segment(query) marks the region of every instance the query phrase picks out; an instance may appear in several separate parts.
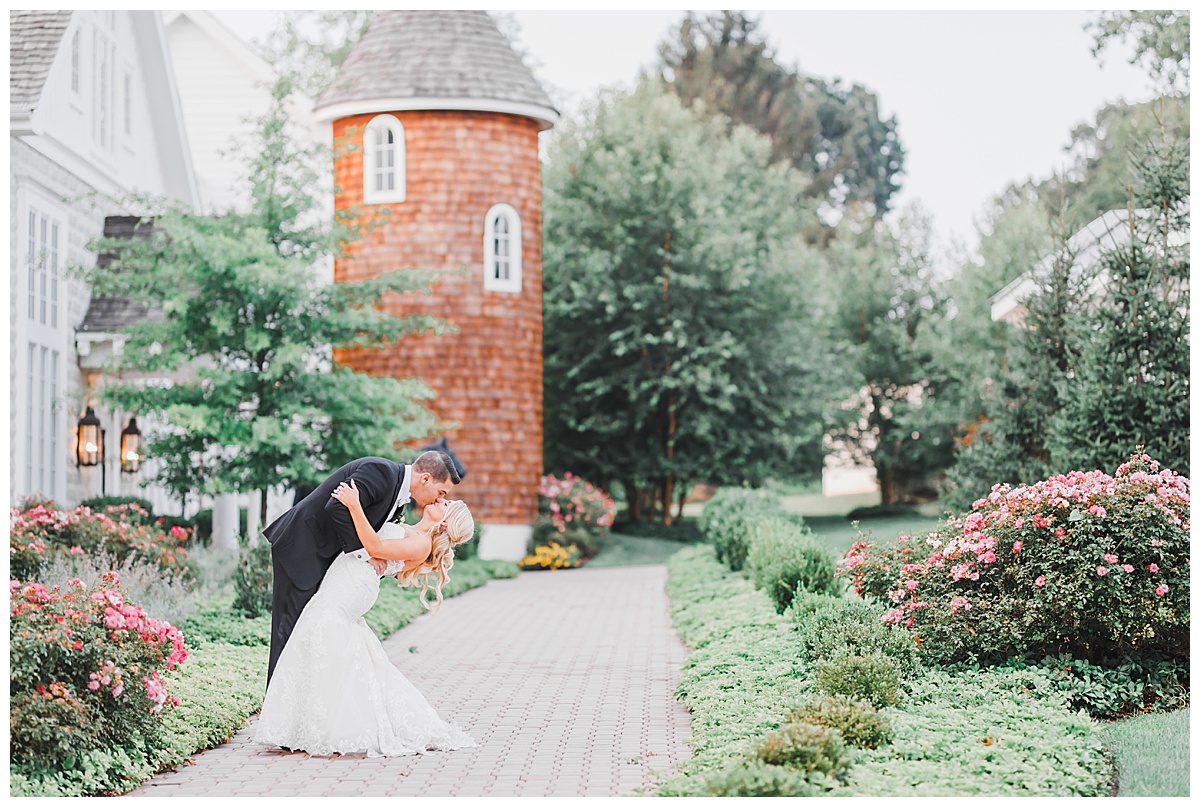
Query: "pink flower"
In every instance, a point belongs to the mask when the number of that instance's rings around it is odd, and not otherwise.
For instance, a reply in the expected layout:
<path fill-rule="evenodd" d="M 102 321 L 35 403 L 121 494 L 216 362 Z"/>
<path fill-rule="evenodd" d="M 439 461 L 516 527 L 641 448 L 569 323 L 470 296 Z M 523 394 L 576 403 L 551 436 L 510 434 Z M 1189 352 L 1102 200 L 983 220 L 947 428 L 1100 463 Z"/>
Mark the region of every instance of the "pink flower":
<path fill-rule="evenodd" d="M 997 557 L 993 551 L 989 550 L 980 558 L 984 563 L 988 563 L 990 564 L 996 562 Z"/>
<path fill-rule="evenodd" d="M 1118 556 L 1114 554 L 1110 553 L 1105 553 L 1103 558 L 1107 563 L 1114 564 L 1118 563 Z"/>
<path fill-rule="evenodd" d="M 1046 582 L 1046 578 L 1043 576 L 1039 576 L 1035 581 L 1035 585 L 1038 587 L 1043 587 Z"/>
<path fill-rule="evenodd" d="M 1099 505 L 1093 505 L 1089 508 L 1089 512 L 1103 519 L 1106 515 L 1106 511 L 1105 508 Z"/>
<path fill-rule="evenodd" d="M 1168 585 L 1164 583 L 1156 588 L 1155 592 L 1158 596 L 1162 596 L 1169 591 Z"/>
<path fill-rule="evenodd" d="M 1159 570 L 1158 564 L 1151 563 L 1147 568 L 1152 574 L 1156 574 Z"/>
<path fill-rule="evenodd" d="M 907 589 L 911 592 L 918 588 L 918 581 L 914 580 L 907 580 L 904 584 Z"/>
<path fill-rule="evenodd" d="M 93 679 L 87 685 L 88 689 L 92 691 L 96 691 L 100 689 L 100 684 L 98 680 Z"/>
<path fill-rule="evenodd" d="M 1012 546 L 1012 550 L 1014 554 L 1019 553 L 1023 547 L 1023 541 L 1015 541 Z"/>
<path fill-rule="evenodd" d="M 1103 566 L 1098 566 L 1096 572 L 1099 576 L 1104 576 L 1108 573 L 1108 569 Z"/>
<path fill-rule="evenodd" d="M 81 555 L 85 554 L 83 549 L 78 546 L 72 546 L 70 550 L 70 555 Z"/>
<path fill-rule="evenodd" d="M 1124 564 L 1122 568 L 1127 573 L 1131 573 L 1134 571 L 1134 567 L 1129 564 Z"/>

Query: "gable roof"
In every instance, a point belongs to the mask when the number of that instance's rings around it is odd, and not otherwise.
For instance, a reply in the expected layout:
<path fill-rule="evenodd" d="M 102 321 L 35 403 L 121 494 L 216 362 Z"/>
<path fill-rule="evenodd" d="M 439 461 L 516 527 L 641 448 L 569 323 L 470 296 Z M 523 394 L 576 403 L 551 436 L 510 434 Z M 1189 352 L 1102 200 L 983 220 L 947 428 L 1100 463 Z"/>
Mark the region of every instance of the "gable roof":
<path fill-rule="evenodd" d="M 414 109 L 454 109 L 504 112 L 534 118 L 549 129 L 559 117 L 546 93 L 486 11 L 399 10 L 380 12 L 346 59 L 336 80 L 317 101 L 318 117 L 328 120 L 353 114 Z"/>
<path fill-rule="evenodd" d="M 10 18 L 10 114 L 30 114 L 39 101 L 46 79 L 72 15 L 72 11 L 23 11 L 11 10 Z"/>
<path fill-rule="evenodd" d="M 1122 208 L 1106 212 L 1089 223 L 1068 240 L 1066 246 L 1067 252 L 1073 256 L 1073 276 L 1098 263 L 1102 253 L 1128 244 L 1132 237 L 1129 224 L 1129 211 Z M 1047 254 L 1033 269 L 1024 273 L 989 298 L 992 321 L 999 321 L 1007 318 L 1023 306 L 1024 301 L 1041 290 L 1044 279 L 1054 264 L 1056 253 Z M 1168 243 L 1172 247 L 1190 244 L 1190 228 L 1170 232 Z M 1149 216 L 1153 211 L 1142 209 L 1135 211 L 1135 221 Z M 1092 279 L 1093 289 L 1104 285 L 1104 276 L 1098 275 Z"/>

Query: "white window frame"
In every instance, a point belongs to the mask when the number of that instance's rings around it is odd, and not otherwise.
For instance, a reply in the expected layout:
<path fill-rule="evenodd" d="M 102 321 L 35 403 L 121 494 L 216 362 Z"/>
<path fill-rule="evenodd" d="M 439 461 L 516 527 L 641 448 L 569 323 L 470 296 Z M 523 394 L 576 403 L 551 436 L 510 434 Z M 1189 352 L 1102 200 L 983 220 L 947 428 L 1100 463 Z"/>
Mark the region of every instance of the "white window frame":
<path fill-rule="evenodd" d="M 15 251 L 22 265 L 17 284 L 19 315 L 13 325 L 13 336 L 18 346 L 12 376 L 16 381 L 14 413 L 23 433 L 12 447 L 14 476 L 10 489 L 16 498 L 37 493 L 57 500 L 65 496 L 69 441 L 66 400 L 71 329 L 68 322 L 69 283 L 62 271 L 67 262 L 68 237 L 66 212 L 49 197 L 28 186 L 20 186 L 14 199 L 18 213 L 18 240 Z M 43 224 L 46 230 L 45 251 L 42 247 Z M 31 318 L 29 304 L 34 303 Z"/>
<path fill-rule="evenodd" d="M 365 127 L 363 139 L 363 199 L 365 204 L 374 204 L 404 202 L 406 198 L 406 162 L 405 131 L 401 122 L 394 116 L 386 114 L 374 117 Z M 393 165 L 380 168 L 375 165 L 379 152 L 377 136 L 388 131 L 392 133 Z M 394 187 L 390 189 L 376 189 L 376 180 L 381 171 L 390 168 L 394 173 Z"/>
<path fill-rule="evenodd" d="M 520 293 L 522 284 L 522 260 L 523 244 L 521 222 L 518 212 L 511 206 L 505 203 L 499 203 L 492 206 L 487 213 L 484 225 L 483 254 L 484 290 L 501 292 Z M 497 277 L 497 270 L 503 271 L 503 266 L 498 266 L 496 222 L 501 219 L 507 224 L 508 277 Z"/>
<path fill-rule="evenodd" d="M 73 94 L 78 95 L 81 90 L 81 61 L 82 57 L 81 30 L 77 27 L 72 36 L 71 45 L 71 89 Z"/>

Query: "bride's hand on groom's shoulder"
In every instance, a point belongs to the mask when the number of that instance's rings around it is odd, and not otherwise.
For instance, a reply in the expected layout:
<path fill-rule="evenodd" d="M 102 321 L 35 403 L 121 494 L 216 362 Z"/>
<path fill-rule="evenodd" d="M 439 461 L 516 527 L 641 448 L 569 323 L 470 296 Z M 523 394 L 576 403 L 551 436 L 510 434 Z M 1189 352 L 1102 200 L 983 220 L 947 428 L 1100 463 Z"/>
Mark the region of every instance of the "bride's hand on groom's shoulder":
<path fill-rule="evenodd" d="M 349 509 L 354 505 L 361 505 L 358 489 L 355 485 L 353 479 L 342 483 L 331 493 L 332 497 L 340 502 Z"/>

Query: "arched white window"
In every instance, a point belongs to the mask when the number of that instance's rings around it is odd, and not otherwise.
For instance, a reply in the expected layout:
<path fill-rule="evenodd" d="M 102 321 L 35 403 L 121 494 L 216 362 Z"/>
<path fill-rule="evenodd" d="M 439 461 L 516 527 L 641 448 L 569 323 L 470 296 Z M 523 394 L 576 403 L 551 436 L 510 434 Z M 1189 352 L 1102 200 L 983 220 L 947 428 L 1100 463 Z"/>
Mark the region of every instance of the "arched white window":
<path fill-rule="evenodd" d="M 522 249 L 521 223 L 517 211 L 508 204 L 500 203 L 490 208 L 485 219 L 484 246 L 484 286 L 486 290 L 512 292 L 521 292 Z"/>
<path fill-rule="evenodd" d="M 398 119 L 391 115 L 379 115 L 371 120 L 365 129 L 363 159 L 364 203 L 371 204 L 405 201 L 405 139 L 403 127 Z"/>

